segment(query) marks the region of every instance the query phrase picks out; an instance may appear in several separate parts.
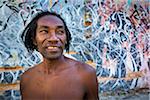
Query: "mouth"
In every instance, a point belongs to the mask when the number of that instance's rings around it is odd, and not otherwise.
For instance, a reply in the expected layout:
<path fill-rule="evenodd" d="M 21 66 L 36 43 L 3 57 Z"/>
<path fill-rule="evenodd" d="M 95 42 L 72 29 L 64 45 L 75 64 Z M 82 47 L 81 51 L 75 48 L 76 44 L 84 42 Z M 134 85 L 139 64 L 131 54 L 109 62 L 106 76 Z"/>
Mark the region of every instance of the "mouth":
<path fill-rule="evenodd" d="M 53 46 L 50 46 L 46 48 L 50 49 L 57 49 L 59 47 Z"/>
<path fill-rule="evenodd" d="M 47 50 L 50 51 L 59 51 L 60 49 L 60 47 L 56 46 L 51 46 L 47 47 Z"/>

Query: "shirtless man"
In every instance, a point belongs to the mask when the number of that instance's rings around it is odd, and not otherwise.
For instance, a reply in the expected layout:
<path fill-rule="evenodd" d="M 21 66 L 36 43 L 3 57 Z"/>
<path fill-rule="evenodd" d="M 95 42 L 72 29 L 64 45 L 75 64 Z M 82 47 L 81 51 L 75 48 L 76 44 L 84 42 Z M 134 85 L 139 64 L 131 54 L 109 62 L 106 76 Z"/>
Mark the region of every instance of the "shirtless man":
<path fill-rule="evenodd" d="M 46 11 L 48 12 L 42 12 L 38 14 L 33 19 L 24 30 L 22 37 L 26 47 L 31 52 L 35 49 L 39 51 L 42 54 L 43 58 L 43 62 L 31 68 L 24 73 L 21 77 L 21 81 L 20 86 L 22 98 L 24 100 L 97 100 L 99 99 L 98 94 L 98 86 L 96 74 L 95 69 L 88 65 L 84 63 L 65 57 L 63 54 L 64 49 L 69 50 L 69 43 L 71 39 L 71 36 L 69 31 L 64 21 L 58 14 L 50 12 Z"/>

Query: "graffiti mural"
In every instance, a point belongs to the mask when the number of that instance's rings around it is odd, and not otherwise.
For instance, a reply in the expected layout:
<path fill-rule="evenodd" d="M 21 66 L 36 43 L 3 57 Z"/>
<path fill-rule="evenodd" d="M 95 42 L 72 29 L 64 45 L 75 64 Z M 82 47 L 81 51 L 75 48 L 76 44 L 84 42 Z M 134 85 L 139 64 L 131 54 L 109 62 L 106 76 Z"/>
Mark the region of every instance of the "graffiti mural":
<path fill-rule="evenodd" d="M 36 13 L 45 10 L 54 11 L 62 15 L 66 21 L 69 28 L 71 32 L 72 38 L 70 50 L 69 55 L 74 58 L 87 63 L 91 65 L 96 69 L 96 73 L 99 80 L 99 92 L 114 91 L 118 89 L 126 90 L 138 87 L 146 86 L 150 83 L 148 83 L 150 75 L 150 64 L 150 31 L 149 6 L 150 2 L 147 0 L 83 0 L 1 0 L 0 3 L 0 66 L 2 67 L 23 66 L 26 70 L 32 66 L 42 61 L 41 55 L 36 51 L 30 56 L 24 46 L 20 36 L 24 28 Z M 16 71 L 14 72 L 10 71 L 8 72 L 0 72 L 0 82 L 5 84 L 10 83 L 14 83 L 19 80 L 20 75 L 25 71 Z M 4 93 L 0 98 L 13 99 L 20 99 L 19 91 L 15 90 L 9 90 Z M 133 78 L 132 72 L 139 72 L 146 77 L 138 78 Z M 110 80 L 100 80 L 106 77 Z"/>

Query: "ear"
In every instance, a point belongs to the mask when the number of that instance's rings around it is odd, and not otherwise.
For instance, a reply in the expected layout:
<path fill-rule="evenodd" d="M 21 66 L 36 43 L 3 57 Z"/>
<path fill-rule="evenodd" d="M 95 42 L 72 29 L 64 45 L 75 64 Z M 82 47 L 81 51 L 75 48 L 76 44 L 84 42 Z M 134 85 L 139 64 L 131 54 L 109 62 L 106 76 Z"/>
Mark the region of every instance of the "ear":
<path fill-rule="evenodd" d="M 67 43 L 67 41 L 65 41 L 65 46 Z"/>
<path fill-rule="evenodd" d="M 33 42 L 34 45 L 37 46 L 37 44 L 36 40 L 32 38 Z"/>

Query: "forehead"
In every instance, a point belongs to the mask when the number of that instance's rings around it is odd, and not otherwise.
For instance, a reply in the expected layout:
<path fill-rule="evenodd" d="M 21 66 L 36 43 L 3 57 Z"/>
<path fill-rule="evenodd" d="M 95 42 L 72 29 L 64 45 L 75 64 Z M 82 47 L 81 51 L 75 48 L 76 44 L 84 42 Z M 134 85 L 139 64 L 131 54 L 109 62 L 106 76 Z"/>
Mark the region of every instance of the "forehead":
<path fill-rule="evenodd" d="M 55 25 L 64 26 L 64 24 L 62 20 L 58 17 L 53 15 L 46 15 L 38 19 L 37 24 L 39 25 L 43 25 L 54 26 Z"/>

